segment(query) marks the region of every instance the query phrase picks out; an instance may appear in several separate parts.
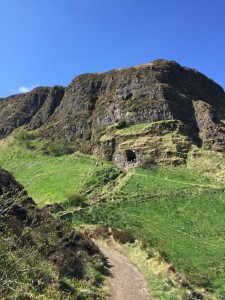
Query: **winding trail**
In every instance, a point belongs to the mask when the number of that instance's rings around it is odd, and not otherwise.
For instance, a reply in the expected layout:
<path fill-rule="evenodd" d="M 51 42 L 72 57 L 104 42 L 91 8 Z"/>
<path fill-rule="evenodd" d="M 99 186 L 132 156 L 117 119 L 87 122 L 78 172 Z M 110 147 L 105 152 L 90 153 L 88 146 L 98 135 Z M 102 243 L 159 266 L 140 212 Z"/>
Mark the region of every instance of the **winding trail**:
<path fill-rule="evenodd" d="M 110 300 L 152 300 L 149 295 L 147 288 L 147 284 L 144 278 L 136 267 L 132 265 L 126 257 L 113 249 L 106 246 L 99 242 L 96 243 L 101 251 L 107 259 L 110 266 L 111 279 L 110 282 Z"/>

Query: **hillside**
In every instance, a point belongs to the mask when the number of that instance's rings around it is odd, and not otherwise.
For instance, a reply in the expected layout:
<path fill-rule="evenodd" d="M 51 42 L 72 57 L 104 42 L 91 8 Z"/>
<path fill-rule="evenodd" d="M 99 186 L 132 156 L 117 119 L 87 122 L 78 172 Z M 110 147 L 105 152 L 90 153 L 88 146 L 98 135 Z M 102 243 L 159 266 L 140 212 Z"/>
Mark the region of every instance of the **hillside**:
<path fill-rule="evenodd" d="M 28 297 L 30 288 L 31 299 L 104 299 L 106 295 L 102 287 L 104 281 L 105 261 L 89 237 L 104 237 L 106 242 L 113 239 L 123 243 L 132 241 L 136 243 L 124 245 L 125 251 L 143 273 L 148 281 L 149 292 L 155 300 L 224 300 L 225 290 L 224 248 L 225 242 L 224 228 L 225 196 L 225 94 L 223 89 L 209 78 L 195 70 L 184 67 L 173 61 L 157 60 L 151 63 L 102 73 L 85 74 L 76 77 L 68 87 L 39 87 L 28 93 L 13 96 L 0 100 L 0 167 L 6 170 L 0 170 L 0 199 L 3 209 L 0 216 L 1 237 L 0 258 L 5 274 L 9 277 L 9 266 L 13 265 L 13 284 L 22 278 L 18 270 L 27 270 L 16 293 Z M 17 264 L 18 257 L 27 250 L 31 255 L 23 260 L 23 267 Z M 9 292 L 15 295 L 10 286 L 0 292 L 0 296 Z M 36 285 L 43 281 L 42 287 Z M 36 260 L 41 265 L 36 267 Z M 32 273 L 34 267 L 37 272 Z M 7 171 L 11 172 L 15 179 Z"/>
<path fill-rule="evenodd" d="M 14 129 L 24 125 L 30 130 L 37 130 L 40 137 L 48 139 L 64 139 L 73 144 L 79 149 L 87 153 L 93 153 L 106 159 L 113 160 L 117 166 L 123 166 L 126 161 L 135 160 L 137 164 L 141 164 L 146 158 L 158 164 L 185 164 L 188 153 L 193 145 L 206 149 L 225 151 L 225 126 L 222 122 L 225 118 L 225 94 L 222 88 L 214 82 L 195 70 L 180 66 L 175 61 L 157 60 L 151 63 L 129 68 L 101 73 L 86 74 L 76 77 L 67 88 L 58 87 L 48 88 L 36 88 L 32 92 L 7 98 L 0 101 L 0 136 L 4 137 L 11 133 Z M 145 130 L 145 125 L 137 131 L 133 132 L 132 126 L 137 124 L 149 124 L 149 130 Z M 130 128 L 131 134 L 119 134 L 117 130 L 125 127 Z"/>
<path fill-rule="evenodd" d="M 104 292 L 97 288 L 103 280 L 103 272 L 106 264 L 99 250 L 94 244 L 86 235 L 74 230 L 67 224 L 52 217 L 47 208 L 41 210 L 37 208 L 34 202 L 27 194 L 23 187 L 9 173 L 0 168 L 0 200 L 1 204 L 0 215 L 0 240 L 1 244 L 0 251 L 0 262 L 1 266 L 0 277 L 0 293 L 1 299 L 83 299 L 83 297 L 91 299 L 99 299 L 100 295 L 104 299 Z"/>
<path fill-rule="evenodd" d="M 187 166 L 139 168 L 131 169 L 124 172 L 116 168 L 110 163 L 93 156 L 89 156 L 76 152 L 72 154 L 52 155 L 43 153 L 43 142 L 34 138 L 20 141 L 19 133 L 0 142 L 0 164 L 12 172 L 24 185 L 39 206 L 43 207 L 47 203 L 67 203 L 70 195 L 88 200 L 88 205 L 82 208 L 82 203 L 75 203 L 58 213 L 68 221 L 86 231 L 90 226 L 116 228 L 130 233 L 146 248 L 148 260 L 144 262 L 142 257 L 135 258 L 135 262 L 142 261 L 144 266 L 149 265 L 142 270 L 150 277 L 149 287 L 154 300 L 184 300 L 190 299 L 190 291 L 197 289 L 204 293 L 201 299 L 215 299 L 222 300 L 225 290 L 224 281 L 225 275 L 223 267 L 224 251 L 224 208 L 225 199 L 224 188 L 224 170 L 225 154 L 207 150 L 190 153 L 187 162 Z M 157 262 L 161 265 L 164 260 L 169 263 L 168 270 L 158 271 Z M 159 259 L 152 254 L 158 252 Z M 166 278 L 172 275 L 176 277 L 171 279 Z M 147 255 L 142 252 L 143 258 Z M 212 297 L 206 296 L 209 292 Z M 184 285 L 180 290 L 179 285 Z"/>

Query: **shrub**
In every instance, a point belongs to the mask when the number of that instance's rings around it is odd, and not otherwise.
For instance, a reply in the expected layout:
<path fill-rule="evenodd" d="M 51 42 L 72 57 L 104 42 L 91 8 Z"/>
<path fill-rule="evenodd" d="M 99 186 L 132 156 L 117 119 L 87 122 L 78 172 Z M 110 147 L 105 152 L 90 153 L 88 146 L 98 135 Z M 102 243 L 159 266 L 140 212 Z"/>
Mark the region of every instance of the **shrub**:
<path fill-rule="evenodd" d="M 35 145 L 31 141 L 35 139 L 35 137 L 33 133 L 28 131 L 23 128 L 17 133 L 16 138 L 16 139 L 28 149 L 31 150 L 35 149 Z"/>
<path fill-rule="evenodd" d="M 33 133 L 28 131 L 23 128 L 21 129 L 20 130 L 16 136 L 17 140 L 22 141 L 26 141 L 34 139 L 35 137 Z"/>
<path fill-rule="evenodd" d="M 83 195 L 76 193 L 72 193 L 74 194 L 71 194 L 67 196 L 67 200 L 64 204 L 64 206 L 68 208 L 69 207 L 74 207 L 72 206 L 79 207 L 77 206 L 84 207 L 88 206 L 88 202 L 87 198 Z"/>
<path fill-rule="evenodd" d="M 112 233 L 115 240 L 123 244 L 129 243 L 133 243 L 135 242 L 135 238 L 134 237 L 131 233 L 120 230 L 116 228 L 112 228 Z"/>
<path fill-rule="evenodd" d="M 26 148 L 30 150 L 34 150 L 36 148 L 34 144 L 33 144 L 31 140 L 26 140 L 25 143 Z"/>
<path fill-rule="evenodd" d="M 54 140 L 44 145 L 42 148 L 43 153 L 48 155 L 59 156 L 65 154 L 70 154 L 74 152 L 74 149 L 64 140 Z"/>
<path fill-rule="evenodd" d="M 127 125 L 125 120 L 119 120 L 117 125 L 116 126 L 117 129 L 122 129 L 126 127 L 126 125 Z"/>

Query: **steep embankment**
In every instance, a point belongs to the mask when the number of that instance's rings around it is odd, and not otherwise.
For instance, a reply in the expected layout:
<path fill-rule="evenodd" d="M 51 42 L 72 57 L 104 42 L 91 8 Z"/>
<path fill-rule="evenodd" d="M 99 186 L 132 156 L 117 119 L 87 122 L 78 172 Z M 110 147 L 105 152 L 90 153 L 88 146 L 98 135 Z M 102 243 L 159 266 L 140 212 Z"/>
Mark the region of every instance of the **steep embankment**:
<path fill-rule="evenodd" d="M 122 166 L 128 160 L 135 160 L 140 164 L 147 158 L 158 164 L 169 164 L 174 159 L 173 164 L 182 164 L 186 162 L 187 154 L 193 144 L 208 149 L 220 151 L 225 151 L 225 127 L 222 121 L 225 115 L 225 95 L 222 88 L 202 74 L 195 70 L 183 67 L 173 61 L 157 60 L 151 63 L 125 69 L 115 70 L 105 73 L 99 73 L 87 74 L 76 77 L 66 89 L 60 87 L 48 88 L 38 88 L 29 93 L 11 97 L 1 101 L 0 124 L 0 135 L 4 136 L 11 133 L 13 129 L 25 125 L 31 130 L 40 128 L 39 136 L 53 139 L 62 138 L 77 145 L 81 150 L 99 155 L 107 159 L 111 159 L 118 165 Z M 115 128 L 119 129 L 137 124 L 147 124 L 153 128 L 147 132 L 138 131 L 135 136 L 128 135 L 122 137 L 114 134 Z M 164 124 L 159 128 L 153 124 L 160 121 Z"/>
<path fill-rule="evenodd" d="M 101 274 L 104 270 L 105 261 L 99 250 L 87 236 L 72 229 L 68 224 L 53 218 L 46 208 L 41 210 L 36 208 L 35 204 L 20 184 L 7 172 L 0 168 L 0 264 L 1 266 L 0 277 L 1 284 L 0 289 L 0 299 L 74 299 L 78 297 L 85 298 L 87 292 L 93 300 L 102 296 L 104 300 L 104 294 L 101 290 L 101 283 L 103 278 Z"/>

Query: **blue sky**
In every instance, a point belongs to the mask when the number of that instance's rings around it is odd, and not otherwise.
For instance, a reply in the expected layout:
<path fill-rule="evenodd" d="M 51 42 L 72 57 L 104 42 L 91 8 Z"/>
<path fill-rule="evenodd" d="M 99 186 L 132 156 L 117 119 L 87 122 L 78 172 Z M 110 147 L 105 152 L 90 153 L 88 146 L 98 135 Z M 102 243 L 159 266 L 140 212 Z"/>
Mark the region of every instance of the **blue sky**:
<path fill-rule="evenodd" d="M 74 77 L 80 74 L 91 72 L 101 72 L 117 68 L 121 68 L 148 62 L 160 58 L 174 60 L 182 65 L 197 69 L 221 85 L 225 88 L 225 0 L 219 0 L 138 0 L 8 0 L 0 0 L 0 98 L 16 93 L 26 91 L 36 86 L 68 85 Z"/>

